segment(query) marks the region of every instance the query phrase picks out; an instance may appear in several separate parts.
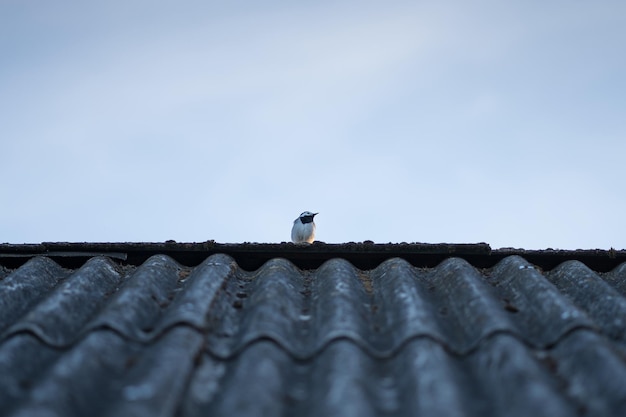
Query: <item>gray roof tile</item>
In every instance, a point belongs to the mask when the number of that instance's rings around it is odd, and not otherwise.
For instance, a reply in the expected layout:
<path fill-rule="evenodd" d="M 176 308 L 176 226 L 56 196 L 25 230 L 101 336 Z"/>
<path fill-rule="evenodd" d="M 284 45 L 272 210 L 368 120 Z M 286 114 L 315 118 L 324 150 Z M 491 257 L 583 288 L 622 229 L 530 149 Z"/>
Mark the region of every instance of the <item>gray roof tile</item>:
<path fill-rule="evenodd" d="M 548 274 L 548 278 L 554 283 L 561 293 L 582 309 L 592 320 L 595 325 L 611 338 L 616 339 L 623 343 L 626 342 L 626 299 L 615 289 L 598 275 L 578 261 L 567 261 Z"/>
<path fill-rule="evenodd" d="M 57 285 L 60 280 L 64 279 L 67 274 L 59 265 L 47 258 L 38 257 L 29 261 L 20 268 L 13 272 L 9 272 L 5 278 L 0 282 L 0 316 L 0 332 L 4 332 L 10 326 L 20 317 L 43 298 Z"/>
<path fill-rule="evenodd" d="M 96 314 L 98 310 L 106 301 L 108 296 L 117 290 L 117 286 L 123 277 L 111 261 L 103 257 L 97 257 L 91 259 L 82 267 L 63 280 L 42 299 L 8 329 L 3 333 L 4 337 L 23 332 L 31 332 L 48 344 L 54 346 L 67 346 L 77 339 L 85 324 Z M 39 274 L 36 269 L 32 274 Z M 8 293 L 5 299 L 11 297 Z"/>
<path fill-rule="evenodd" d="M 0 416 L 82 416 L 257 416 L 261 415 L 396 416 L 569 416 L 578 415 L 621 416 L 626 413 L 626 297 L 626 262 L 607 273 L 596 272 L 577 260 L 564 261 L 548 271 L 516 254 L 505 256 L 490 268 L 476 267 L 472 261 L 452 256 L 431 267 L 416 267 L 396 252 L 372 269 L 358 269 L 349 259 L 333 258 L 312 269 L 301 269 L 278 253 L 259 268 L 246 271 L 229 255 L 213 254 L 195 266 L 185 266 L 158 252 L 135 266 L 106 256 L 92 256 L 81 266 L 64 268 L 47 257 L 33 257 L 21 265 L 3 268 L 0 295 Z"/>

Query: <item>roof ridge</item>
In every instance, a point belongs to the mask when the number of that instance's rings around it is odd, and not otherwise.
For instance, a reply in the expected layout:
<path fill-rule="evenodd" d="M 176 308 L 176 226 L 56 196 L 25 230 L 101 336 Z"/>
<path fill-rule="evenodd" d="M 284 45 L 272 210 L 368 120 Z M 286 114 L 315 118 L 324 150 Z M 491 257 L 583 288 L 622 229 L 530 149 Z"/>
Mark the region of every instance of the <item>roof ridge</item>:
<path fill-rule="evenodd" d="M 326 261 L 335 257 L 342 257 L 361 269 L 372 269 L 390 257 L 402 257 L 416 266 L 434 266 L 449 257 L 462 257 L 477 267 L 490 267 L 508 256 L 518 255 L 544 269 L 550 269 L 567 260 L 579 260 L 598 272 L 607 272 L 626 261 L 626 250 L 585 249 L 567 250 L 555 249 L 531 250 L 511 248 L 492 249 L 488 243 L 375 243 L 371 241 L 339 243 L 315 242 L 309 245 L 296 245 L 292 243 L 221 243 L 210 241 L 186 243 L 171 241 L 152 243 L 130 242 L 109 243 L 67 242 L 45 242 L 37 244 L 0 244 L 0 263 L 13 267 L 22 265 L 27 259 L 38 256 L 46 256 L 56 259 L 64 265 L 75 267 L 79 266 L 91 257 L 98 255 L 106 256 L 131 265 L 139 265 L 153 255 L 158 254 L 168 255 L 178 262 L 188 266 L 198 265 L 209 256 L 218 253 L 226 254 L 234 258 L 243 269 L 255 270 L 272 258 L 281 257 L 288 259 L 302 269 L 317 268 Z"/>

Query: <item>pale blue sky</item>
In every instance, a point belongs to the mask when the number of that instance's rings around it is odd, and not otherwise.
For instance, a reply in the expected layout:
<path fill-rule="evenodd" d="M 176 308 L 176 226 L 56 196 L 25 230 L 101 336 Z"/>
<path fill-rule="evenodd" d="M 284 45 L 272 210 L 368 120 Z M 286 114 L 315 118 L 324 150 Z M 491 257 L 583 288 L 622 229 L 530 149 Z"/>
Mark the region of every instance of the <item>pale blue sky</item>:
<path fill-rule="evenodd" d="M 157 241 L 288 242 L 292 220 L 305 210 L 317 211 L 318 240 L 334 243 L 353 241 L 455 243 L 488 242 L 492 247 L 555 248 L 626 248 L 626 51 L 626 1 L 412 1 L 408 2 L 326 1 L 310 2 L 122 1 L 90 2 L 80 1 L 1 0 L 0 5 L 0 165 L 2 205 L 0 220 L 0 242 L 83 241 Z"/>

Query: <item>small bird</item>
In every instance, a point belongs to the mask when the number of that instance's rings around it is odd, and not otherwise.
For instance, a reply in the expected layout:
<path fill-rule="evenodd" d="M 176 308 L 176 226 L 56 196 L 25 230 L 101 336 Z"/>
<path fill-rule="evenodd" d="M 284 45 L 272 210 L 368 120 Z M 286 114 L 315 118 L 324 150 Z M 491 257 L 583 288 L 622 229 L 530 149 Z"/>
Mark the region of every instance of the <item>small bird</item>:
<path fill-rule="evenodd" d="M 294 221 L 291 233 L 291 238 L 294 243 L 310 243 L 314 242 L 316 226 L 314 222 L 314 216 L 319 213 L 312 213 L 308 211 L 305 211 L 296 219 Z"/>

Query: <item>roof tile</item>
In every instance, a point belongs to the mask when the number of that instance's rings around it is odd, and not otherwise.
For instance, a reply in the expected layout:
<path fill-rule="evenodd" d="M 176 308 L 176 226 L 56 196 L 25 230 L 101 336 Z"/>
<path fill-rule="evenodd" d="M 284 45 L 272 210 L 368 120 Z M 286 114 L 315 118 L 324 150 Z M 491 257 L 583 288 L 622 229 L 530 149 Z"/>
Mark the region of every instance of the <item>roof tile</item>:
<path fill-rule="evenodd" d="M 48 261 L 40 260 L 31 272 L 29 267 L 28 277 L 43 275 L 47 280 L 48 286 L 51 281 L 59 284 L 42 299 L 38 299 L 36 305 L 29 303 L 32 307 L 29 311 L 4 332 L 4 337 L 21 332 L 31 332 L 52 346 L 67 346 L 77 338 L 83 327 L 105 302 L 107 297 L 115 291 L 122 278 L 121 274 L 109 259 L 102 257 L 97 257 L 91 259 L 82 267 L 64 279 L 65 274 L 61 273 L 57 280 L 51 279 L 50 271 L 59 270 L 49 266 Z M 6 293 L 2 295 L 2 300 L 14 300 L 14 295 Z M 15 277 L 10 274 L 9 278 L 13 284 L 21 279 L 19 275 Z"/>
<path fill-rule="evenodd" d="M 557 287 L 561 293 L 582 309 L 593 321 L 593 325 L 612 338 L 626 344 L 626 299 L 616 290 L 598 275 L 578 261 L 569 261 L 562 264 L 550 273 L 548 277 Z"/>

